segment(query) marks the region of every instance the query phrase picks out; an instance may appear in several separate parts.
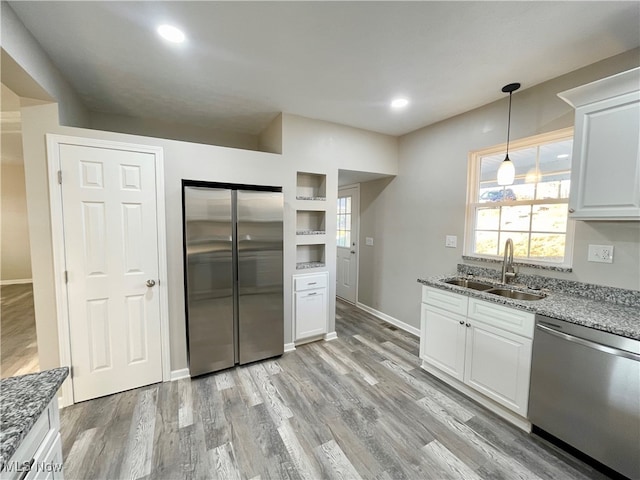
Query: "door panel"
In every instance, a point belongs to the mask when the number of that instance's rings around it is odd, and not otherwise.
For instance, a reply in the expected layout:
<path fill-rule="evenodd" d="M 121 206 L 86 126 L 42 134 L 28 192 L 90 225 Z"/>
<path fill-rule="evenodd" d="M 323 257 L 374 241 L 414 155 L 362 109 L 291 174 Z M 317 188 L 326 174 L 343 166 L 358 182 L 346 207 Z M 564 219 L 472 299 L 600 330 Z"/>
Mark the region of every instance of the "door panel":
<path fill-rule="evenodd" d="M 327 333 L 327 307 L 326 288 L 309 291 L 295 293 L 295 339 L 297 340 L 317 335 L 321 335 Z"/>
<path fill-rule="evenodd" d="M 146 341 L 147 337 L 145 317 L 145 312 L 144 297 L 141 295 L 134 295 L 126 297 L 127 320 L 128 334 L 128 364 L 147 360 L 147 348 Z"/>
<path fill-rule="evenodd" d="M 238 313 L 239 363 L 246 363 L 282 354 L 284 347 L 283 263 L 283 198 L 282 193 L 237 190 L 238 289 Z"/>
<path fill-rule="evenodd" d="M 157 290 L 146 286 L 145 281 L 158 279 L 158 252 L 156 204 L 155 159 L 154 154 L 75 145 L 61 144 L 60 149 L 60 163 L 63 177 L 62 194 L 66 266 L 68 273 L 68 298 L 74 401 L 81 401 L 161 381 L 162 375 L 159 295 Z"/>
<path fill-rule="evenodd" d="M 420 355 L 423 360 L 435 366 L 461 381 L 464 377 L 465 359 L 465 340 L 466 336 L 465 317 L 460 315 L 444 311 L 434 307 L 422 304 L 421 339 L 421 350 Z"/>
<path fill-rule="evenodd" d="M 464 382 L 501 404 L 526 418 L 529 392 L 529 379 L 531 360 L 532 340 L 488 326 L 478 326 L 477 322 L 468 330 L 465 372 Z"/>
<path fill-rule="evenodd" d="M 235 341 L 233 324 L 234 320 L 232 224 L 232 199 L 230 190 L 222 189 L 194 187 L 184 187 L 185 248 L 186 252 L 188 351 L 190 375 L 195 376 L 230 367 L 234 364 Z"/>
<path fill-rule="evenodd" d="M 338 223 L 337 256 L 336 289 L 337 296 L 352 303 L 356 303 L 357 297 L 357 270 L 359 207 L 359 190 L 356 186 L 339 190 L 337 219 Z"/>

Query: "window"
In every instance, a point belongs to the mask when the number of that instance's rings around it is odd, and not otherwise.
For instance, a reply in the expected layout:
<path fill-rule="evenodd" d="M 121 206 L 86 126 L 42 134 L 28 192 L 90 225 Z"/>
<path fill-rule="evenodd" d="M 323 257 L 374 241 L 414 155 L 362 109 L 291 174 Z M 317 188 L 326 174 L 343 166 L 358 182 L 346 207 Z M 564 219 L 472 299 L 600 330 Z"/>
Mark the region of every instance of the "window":
<path fill-rule="evenodd" d="M 504 146 L 470 153 L 469 186 L 465 255 L 490 258 L 503 258 L 505 240 L 510 237 L 514 243 L 514 257 L 528 263 L 570 265 L 573 228 L 572 222 L 568 221 L 568 202 L 570 187 L 570 171 L 573 136 L 572 128 L 530 138 L 511 143 L 509 155 L 515 166 L 516 174 L 514 184 L 506 187 L 497 185 L 497 171 L 505 156 Z"/>
<path fill-rule="evenodd" d="M 337 218 L 337 246 L 348 248 L 351 246 L 351 196 L 339 197 L 337 207 L 338 207 Z"/>

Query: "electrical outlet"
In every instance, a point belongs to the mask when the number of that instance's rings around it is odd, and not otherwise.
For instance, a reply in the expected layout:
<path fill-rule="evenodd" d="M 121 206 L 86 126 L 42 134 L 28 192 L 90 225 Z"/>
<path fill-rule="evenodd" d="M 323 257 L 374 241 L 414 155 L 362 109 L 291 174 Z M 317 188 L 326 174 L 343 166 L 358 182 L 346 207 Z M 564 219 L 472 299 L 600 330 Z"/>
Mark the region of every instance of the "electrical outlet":
<path fill-rule="evenodd" d="M 609 263 L 613 263 L 613 246 L 603 245 L 588 245 L 588 256 L 587 260 L 590 262 Z"/>
<path fill-rule="evenodd" d="M 371 237 L 366 237 L 365 240 L 365 244 L 368 246 L 373 246 L 374 244 L 374 239 Z"/>
<path fill-rule="evenodd" d="M 445 242 L 445 247 L 452 248 L 456 248 L 457 246 L 457 236 L 453 235 L 446 235 Z"/>

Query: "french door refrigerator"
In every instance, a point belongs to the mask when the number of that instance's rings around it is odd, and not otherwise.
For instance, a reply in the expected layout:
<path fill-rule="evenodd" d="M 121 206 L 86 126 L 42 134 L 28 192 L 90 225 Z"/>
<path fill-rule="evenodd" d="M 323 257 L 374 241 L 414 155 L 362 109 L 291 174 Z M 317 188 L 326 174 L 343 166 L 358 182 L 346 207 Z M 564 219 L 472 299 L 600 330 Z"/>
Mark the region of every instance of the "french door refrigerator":
<path fill-rule="evenodd" d="M 284 345 L 283 296 L 283 197 L 281 187 L 267 187 L 212 183 L 183 180 L 183 225 L 186 311 L 189 369 L 192 377 L 283 354 Z"/>

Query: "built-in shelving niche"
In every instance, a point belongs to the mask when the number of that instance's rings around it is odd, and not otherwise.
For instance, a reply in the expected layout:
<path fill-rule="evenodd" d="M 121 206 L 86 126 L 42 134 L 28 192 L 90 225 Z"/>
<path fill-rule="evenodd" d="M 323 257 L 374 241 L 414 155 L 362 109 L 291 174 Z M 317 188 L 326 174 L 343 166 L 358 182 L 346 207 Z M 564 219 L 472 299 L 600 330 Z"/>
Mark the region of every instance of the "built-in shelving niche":
<path fill-rule="evenodd" d="M 326 211 L 297 210 L 296 215 L 296 234 L 299 236 L 313 236 L 326 234 Z"/>
<path fill-rule="evenodd" d="M 326 200 L 326 175 L 303 172 L 297 172 L 296 193 L 296 198 L 299 200 Z"/>
<path fill-rule="evenodd" d="M 325 244 L 313 244 L 311 245 L 297 245 L 296 250 L 296 270 L 301 270 L 313 268 L 325 267 L 326 264 L 325 259 Z"/>

